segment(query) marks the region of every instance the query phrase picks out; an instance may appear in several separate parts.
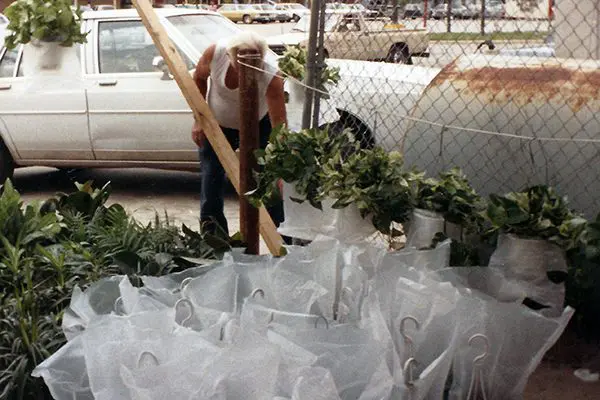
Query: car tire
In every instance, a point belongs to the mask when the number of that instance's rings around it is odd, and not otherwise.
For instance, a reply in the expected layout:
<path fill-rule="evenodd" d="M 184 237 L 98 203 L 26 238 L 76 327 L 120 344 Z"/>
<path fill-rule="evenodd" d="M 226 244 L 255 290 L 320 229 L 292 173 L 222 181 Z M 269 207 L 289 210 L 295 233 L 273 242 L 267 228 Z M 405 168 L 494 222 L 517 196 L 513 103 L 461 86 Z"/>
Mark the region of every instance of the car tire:
<path fill-rule="evenodd" d="M 390 63 L 411 64 L 411 59 L 408 48 L 405 44 L 394 44 L 390 49 L 388 54 L 386 58 L 386 62 Z"/>
<path fill-rule="evenodd" d="M 252 24 L 253 22 L 253 20 L 251 16 L 249 15 L 244 15 L 242 19 L 242 22 L 245 24 Z"/>
<path fill-rule="evenodd" d="M 300 16 L 298 15 L 294 15 L 292 19 L 294 22 L 298 22 L 300 20 Z"/>
<path fill-rule="evenodd" d="M 369 149 L 374 147 L 375 143 L 373 135 L 368 126 L 356 116 L 343 110 L 337 109 L 340 116 L 339 120 L 321 127 L 322 128 L 328 127 L 329 133 L 333 135 L 340 134 L 346 129 L 350 129 L 355 139 L 360 141 L 360 147 L 364 149 Z"/>
<path fill-rule="evenodd" d="M 12 157 L 10 153 L 0 138 L 0 185 L 4 184 L 4 183 L 8 177 L 12 179 L 14 170 L 14 162 Z"/>

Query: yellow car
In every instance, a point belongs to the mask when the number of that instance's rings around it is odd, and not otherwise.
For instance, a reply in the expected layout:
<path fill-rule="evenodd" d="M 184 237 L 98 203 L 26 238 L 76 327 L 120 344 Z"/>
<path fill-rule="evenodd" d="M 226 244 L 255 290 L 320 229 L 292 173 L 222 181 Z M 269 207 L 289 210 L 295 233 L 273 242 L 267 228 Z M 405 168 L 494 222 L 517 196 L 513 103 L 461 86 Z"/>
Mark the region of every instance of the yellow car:
<path fill-rule="evenodd" d="M 277 19 L 277 14 L 262 10 L 260 8 L 250 4 L 224 4 L 217 11 L 224 16 L 234 22 L 242 22 L 246 24 L 250 24 L 254 22 L 259 22 L 266 23 L 274 21 Z"/>

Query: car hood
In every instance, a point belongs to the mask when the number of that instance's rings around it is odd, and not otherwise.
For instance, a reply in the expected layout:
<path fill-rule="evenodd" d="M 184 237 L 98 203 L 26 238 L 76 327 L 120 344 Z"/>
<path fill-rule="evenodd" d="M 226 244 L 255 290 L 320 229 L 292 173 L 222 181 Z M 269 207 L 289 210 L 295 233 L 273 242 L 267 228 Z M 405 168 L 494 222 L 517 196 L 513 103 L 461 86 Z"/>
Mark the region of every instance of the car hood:
<path fill-rule="evenodd" d="M 307 40 L 309 36 L 303 32 L 293 32 L 289 33 L 275 36 L 271 36 L 267 38 L 266 37 L 268 46 L 275 45 L 296 45 Z"/>

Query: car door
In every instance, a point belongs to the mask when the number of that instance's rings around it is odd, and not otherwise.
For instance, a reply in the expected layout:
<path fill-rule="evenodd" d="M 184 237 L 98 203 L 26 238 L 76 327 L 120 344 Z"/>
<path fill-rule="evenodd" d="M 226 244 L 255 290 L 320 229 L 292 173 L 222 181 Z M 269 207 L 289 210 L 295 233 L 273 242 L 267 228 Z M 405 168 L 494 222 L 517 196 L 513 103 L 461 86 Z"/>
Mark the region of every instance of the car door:
<path fill-rule="evenodd" d="M 87 67 L 93 70 L 86 77 L 90 81 L 88 93 L 90 133 L 94 152 L 99 160 L 125 161 L 155 163 L 160 162 L 169 164 L 178 163 L 188 164 L 197 162 L 197 149 L 191 140 L 190 134 L 193 123 L 193 115 L 184 97 L 172 77 L 154 69 L 152 60 L 160 54 L 141 21 L 137 19 L 125 20 L 95 20 L 94 37 L 88 50 L 94 52 L 90 57 L 94 62 Z M 191 61 L 186 58 L 189 69 L 193 68 Z"/>
<path fill-rule="evenodd" d="M 20 162 L 30 160 L 63 162 L 69 160 L 92 160 L 94 157 L 89 136 L 84 82 L 81 76 L 40 75 L 27 77 L 23 76 L 23 50 L 9 50 L 3 47 L 0 51 L 0 131 L 7 141 L 7 145 L 15 150 Z M 79 64 L 73 68 L 81 68 L 80 45 L 70 49 L 78 55 L 68 59 Z"/>

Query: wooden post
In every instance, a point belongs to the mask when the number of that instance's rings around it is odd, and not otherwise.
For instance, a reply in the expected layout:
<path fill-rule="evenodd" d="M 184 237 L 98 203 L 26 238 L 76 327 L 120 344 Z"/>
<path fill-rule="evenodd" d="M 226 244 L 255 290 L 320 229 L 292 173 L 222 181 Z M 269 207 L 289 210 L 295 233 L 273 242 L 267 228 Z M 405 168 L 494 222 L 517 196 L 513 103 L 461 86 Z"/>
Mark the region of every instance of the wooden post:
<path fill-rule="evenodd" d="M 256 188 L 254 176 L 257 166 L 254 153 L 259 147 L 259 128 L 257 71 L 245 65 L 249 65 L 259 68 L 262 58 L 259 52 L 254 50 L 243 50 L 238 53 L 239 69 L 240 126 L 239 138 L 240 142 L 239 150 L 240 170 L 240 193 L 245 193 Z M 259 234 L 258 230 L 259 218 L 258 210 L 250 203 L 244 195 L 240 195 L 240 225 L 242 235 L 247 245 L 247 254 L 259 254 Z"/>
<path fill-rule="evenodd" d="M 161 55 L 164 59 L 192 110 L 195 118 L 200 124 L 236 191 L 240 194 L 239 167 L 239 162 L 231 146 L 225 137 L 219 125 L 191 76 L 181 56 L 169 38 L 166 31 L 160 22 L 149 0 L 133 0 L 134 5 Z M 283 244 L 282 238 L 277 232 L 275 225 L 265 208 L 261 207 L 259 211 L 260 217 L 260 231 L 272 255 L 279 255 Z"/>

